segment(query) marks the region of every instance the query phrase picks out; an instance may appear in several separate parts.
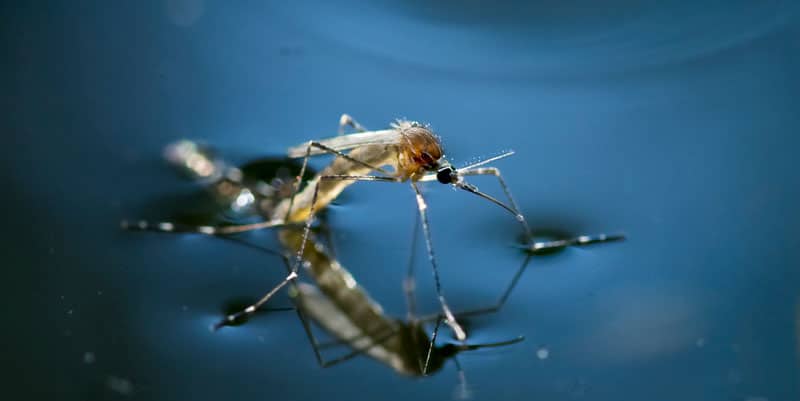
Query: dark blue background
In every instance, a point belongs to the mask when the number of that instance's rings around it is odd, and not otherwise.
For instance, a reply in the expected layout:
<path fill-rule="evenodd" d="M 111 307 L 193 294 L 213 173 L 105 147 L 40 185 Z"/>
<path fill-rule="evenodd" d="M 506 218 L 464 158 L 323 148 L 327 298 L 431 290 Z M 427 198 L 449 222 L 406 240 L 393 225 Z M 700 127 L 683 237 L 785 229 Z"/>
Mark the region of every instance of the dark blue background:
<path fill-rule="evenodd" d="M 173 0 L 154 2 L 24 2 L 0 5 L 3 205 L 4 393 L 27 399 L 126 399 L 152 400 L 262 399 L 448 399 L 457 382 L 454 365 L 427 379 L 406 379 L 368 358 L 359 358 L 331 369 L 319 369 L 294 313 L 263 314 L 246 325 L 211 333 L 208 329 L 232 298 L 258 296 L 281 278 L 283 266 L 272 256 L 216 238 L 120 232 L 116 224 L 123 217 L 165 217 L 152 200 L 193 190 L 160 161 L 162 145 L 181 137 L 205 139 L 235 160 L 280 153 L 301 141 L 334 135 L 339 114 L 349 112 L 370 128 L 381 128 L 399 116 L 431 122 L 456 165 L 511 148 L 517 155 L 497 163 L 535 229 L 563 234 L 625 232 L 630 240 L 536 258 L 503 312 L 474 322 L 472 341 L 495 341 L 523 334 L 528 338 L 518 346 L 463 355 L 461 360 L 476 399 L 741 400 L 800 400 L 797 320 L 800 297 L 797 149 L 800 124 L 800 5 L 795 1 L 410 1 L 262 3 Z M 513 248 L 519 229 L 503 211 L 476 198 L 431 184 L 429 190 L 431 222 L 447 295 L 457 310 L 484 305 L 496 298 L 524 256 Z M 415 208 L 408 186 L 362 183 L 350 188 L 330 214 L 341 260 L 392 315 L 405 315 L 401 287 Z M 426 310 L 436 311 L 427 265 L 419 261 L 421 300 Z M 247 235 L 251 241 L 275 247 L 271 232 Z M 473 179 L 486 192 L 500 193 L 491 179 Z M 549 349 L 549 359 L 536 359 L 540 347 Z"/>

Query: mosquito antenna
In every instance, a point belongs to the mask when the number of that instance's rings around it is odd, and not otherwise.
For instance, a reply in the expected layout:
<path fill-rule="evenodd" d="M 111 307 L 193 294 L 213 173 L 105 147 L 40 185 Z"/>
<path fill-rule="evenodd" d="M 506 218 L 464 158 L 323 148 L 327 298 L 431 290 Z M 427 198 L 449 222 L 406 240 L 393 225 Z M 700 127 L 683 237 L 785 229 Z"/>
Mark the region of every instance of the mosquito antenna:
<path fill-rule="evenodd" d="M 516 211 L 502 202 L 493 197 L 482 192 L 478 190 L 478 188 L 473 185 L 461 182 L 455 182 L 454 185 L 468 192 L 472 193 L 485 199 L 503 208 L 515 216 L 516 219 L 521 221 L 524 220 L 524 217 Z"/>
<path fill-rule="evenodd" d="M 484 165 L 495 161 L 501 159 L 511 156 L 515 153 L 513 150 L 511 150 L 502 153 L 496 156 L 462 167 L 459 169 L 470 169 Z"/>

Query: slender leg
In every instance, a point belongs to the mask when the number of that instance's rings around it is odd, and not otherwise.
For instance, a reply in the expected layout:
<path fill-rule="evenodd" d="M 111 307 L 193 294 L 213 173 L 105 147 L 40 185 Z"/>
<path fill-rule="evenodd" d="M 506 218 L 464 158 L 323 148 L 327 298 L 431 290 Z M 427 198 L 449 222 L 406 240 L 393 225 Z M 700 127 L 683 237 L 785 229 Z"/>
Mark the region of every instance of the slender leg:
<path fill-rule="evenodd" d="M 582 246 L 599 243 L 624 240 L 624 235 L 612 235 L 601 234 L 592 236 L 584 235 L 569 239 L 541 242 L 535 242 L 528 246 L 522 247 L 528 254 L 497 301 L 491 306 L 473 309 L 457 313 L 456 316 L 463 317 L 494 313 L 501 309 L 504 305 L 525 271 L 529 263 L 534 256 L 539 254 L 543 254 L 561 249 L 570 246 Z M 420 319 L 423 321 L 432 321 L 441 315 L 430 315 Z"/>
<path fill-rule="evenodd" d="M 418 233 L 420 222 L 419 214 L 415 213 L 415 221 L 413 230 L 406 276 L 403 282 L 403 289 L 407 303 L 407 319 L 412 322 L 416 317 L 416 284 L 414 274 L 414 267 L 417 244 Z"/>
<path fill-rule="evenodd" d="M 293 207 L 295 199 L 307 169 L 308 161 L 311 156 L 311 152 L 312 148 L 316 148 L 339 157 L 341 157 L 349 161 L 366 167 L 372 170 L 380 173 L 387 177 L 392 175 L 384 169 L 359 160 L 337 150 L 328 147 L 315 141 L 310 141 L 307 146 L 300 172 L 296 178 L 292 195 L 291 195 L 286 214 L 283 218 L 284 220 L 288 219 Z"/>
<path fill-rule="evenodd" d="M 395 332 L 386 333 L 386 335 L 379 336 L 378 340 L 373 344 L 359 349 L 355 349 L 351 352 L 331 360 L 325 360 L 321 352 L 325 348 L 336 345 L 349 344 L 356 341 L 360 338 L 349 339 L 336 341 L 332 343 L 320 343 L 314 334 L 308 319 L 300 308 L 270 308 L 269 310 L 283 311 L 288 310 L 295 310 L 302 325 L 305 333 L 312 347 L 316 359 L 319 365 L 324 368 L 329 367 L 352 358 L 367 351 L 373 346 L 380 344 L 395 335 Z M 277 289 L 274 289 L 258 302 L 250 306 L 239 312 L 230 315 L 212 327 L 215 330 L 244 318 L 248 318 L 258 310 L 263 310 L 264 298 L 274 293 Z M 280 255 L 284 265 L 291 276 L 292 269 L 289 262 L 289 258 L 284 255 Z M 364 334 L 371 338 L 377 336 L 370 334 Z M 294 282 L 289 284 L 294 287 Z"/>
<path fill-rule="evenodd" d="M 326 368 L 348 360 L 354 357 L 362 354 L 366 352 L 373 347 L 381 344 L 397 334 L 396 332 L 390 332 L 383 336 L 382 336 L 372 343 L 367 346 L 359 348 L 355 348 L 350 352 L 338 357 L 331 360 L 321 360 L 320 365 L 324 368 Z"/>
<path fill-rule="evenodd" d="M 292 280 L 297 277 L 297 272 L 291 272 L 286 280 L 271 290 L 255 303 L 238 312 L 226 316 L 226 318 L 212 326 L 212 330 L 217 330 L 222 327 L 233 323 L 241 319 L 248 318 L 264 305 L 271 297 Z"/>
<path fill-rule="evenodd" d="M 512 278 L 512 279 L 496 303 L 488 307 L 486 307 L 459 312 L 457 316 L 462 317 L 494 313 L 502 308 L 524 272 L 532 257 L 531 253 L 525 257 L 523 262 L 517 270 Z"/>
<path fill-rule="evenodd" d="M 257 302 L 241 311 L 228 316 L 221 322 L 213 327 L 217 329 L 225 325 L 247 316 L 251 315 L 264 304 L 281 289 L 288 284 L 293 284 L 298 276 L 299 267 L 303 261 L 303 255 L 313 221 L 320 182 L 328 180 L 347 180 L 372 181 L 397 182 L 397 179 L 388 177 L 364 176 L 322 176 L 316 185 L 313 194 L 309 214 L 306 220 L 301 244 L 294 261 L 289 269 L 287 276 L 277 285 L 268 292 Z"/>
<path fill-rule="evenodd" d="M 364 132 L 368 130 L 356 121 L 353 117 L 346 113 L 341 115 L 340 119 L 339 124 L 338 134 L 341 135 L 345 134 L 345 127 L 348 126 L 352 127 L 356 132 Z"/>
<path fill-rule="evenodd" d="M 459 170 L 458 174 L 463 176 L 474 175 L 492 175 L 496 177 L 504 192 L 511 206 L 518 216 L 523 216 L 500 172 L 499 169 L 492 167 L 483 167 L 464 170 Z M 519 220 L 523 228 L 525 237 L 525 243 L 530 244 L 532 240 L 532 236 L 531 231 L 524 217 Z"/>
<path fill-rule="evenodd" d="M 466 333 L 457 321 L 446 301 L 442 292 L 438 269 L 435 258 L 429 226 L 427 218 L 427 205 L 417 185 L 412 180 L 411 185 L 415 192 L 420 220 L 425 237 L 428 253 L 428 257 L 432 267 L 437 295 L 439 299 L 444 315 L 446 324 L 451 327 L 456 337 L 460 341 L 466 340 Z"/>
<path fill-rule="evenodd" d="M 428 371 L 429 362 L 435 346 L 435 342 L 437 337 L 440 326 L 442 322 L 442 318 L 438 318 L 436 322 L 431 338 L 429 345 L 424 363 L 421 370 L 423 376 L 426 376 Z"/>

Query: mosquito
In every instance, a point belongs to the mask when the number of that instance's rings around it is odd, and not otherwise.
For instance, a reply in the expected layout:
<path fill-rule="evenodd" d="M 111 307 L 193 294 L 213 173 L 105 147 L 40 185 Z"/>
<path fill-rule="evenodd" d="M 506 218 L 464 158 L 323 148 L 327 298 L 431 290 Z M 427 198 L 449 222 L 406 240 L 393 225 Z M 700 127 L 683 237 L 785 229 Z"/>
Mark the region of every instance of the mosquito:
<path fill-rule="evenodd" d="M 386 130 L 369 131 L 346 113 L 340 119 L 339 136 L 321 140 L 313 140 L 289 149 L 287 153 L 290 158 L 303 158 L 302 166 L 296 178 L 292 195 L 277 204 L 268 218 L 257 223 L 210 226 L 179 226 L 169 223 L 159 223 L 156 227 L 140 221 L 134 228 L 162 231 L 187 231 L 215 235 L 226 235 L 258 229 L 302 223 L 306 239 L 313 225 L 315 213 L 324 209 L 348 186 L 358 181 L 408 183 L 414 192 L 418 214 L 417 221 L 421 225 L 426 245 L 428 260 L 433 274 L 435 289 L 445 323 L 450 326 L 459 341 L 466 340 L 466 333 L 457 320 L 444 295 L 433 245 L 427 211 L 427 204 L 418 184 L 433 181 L 459 189 L 485 199 L 510 213 L 520 225 L 525 239 L 526 248 L 531 254 L 542 250 L 532 241 L 531 232 L 499 170 L 485 165 L 514 154 L 509 152 L 456 169 L 445 157 L 439 137 L 435 135 L 429 126 L 414 121 L 397 120 Z M 257 303 L 246 308 L 240 313 L 251 314 L 282 288 L 297 279 L 305 248 L 304 242 L 298 249 L 291 268 L 286 277 Z M 507 199 L 505 203 L 481 191 L 475 186 L 466 182 L 465 176 L 490 175 L 497 179 Z M 329 165 L 302 186 L 310 157 L 330 153 L 336 157 Z M 600 242 L 618 238 L 584 237 L 592 242 Z M 356 133 L 342 134 L 349 125 Z M 571 240 L 571 244 L 580 245 L 588 242 Z M 227 318 L 232 319 L 240 314 L 234 314 Z M 505 303 L 503 298 L 497 307 Z"/>
<path fill-rule="evenodd" d="M 291 270 L 291 259 L 305 238 L 308 243 L 304 255 L 304 269 L 317 286 L 302 282 L 289 284 L 289 294 L 318 363 L 321 367 L 330 367 L 362 354 L 366 355 L 388 366 L 400 374 L 412 376 L 425 376 L 440 370 L 447 359 L 454 359 L 458 373 L 460 393 L 466 393 L 466 377 L 456 355 L 462 352 L 511 345 L 523 340 L 522 335 L 505 341 L 479 344 L 452 343 L 436 345 L 442 318 L 439 314 L 418 318 L 410 308 L 406 321 L 387 316 L 381 307 L 336 259 L 329 249 L 333 247 L 330 238 L 326 238 L 328 246 L 317 241 L 313 232 L 305 235 L 303 227 L 287 225 L 278 228 L 278 238 L 285 252 L 275 251 L 246 243 L 241 243 L 281 257 L 287 269 Z M 291 160 L 263 159 L 248 163 L 239 168 L 215 157 L 213 151 L 194 142 L 183 140 L 167 146 L 165 158 L 186 176 L 206 185 L 206 192 L 221 206 L 224 213 L 247 206 L 240 199 L 258 199 L 246 211 L 237 214 L 241 218 L 273 214 L 275 205 L 292 193 L 293 183 L 290 172 L 298 169 Z M 348 346 L 352 351 L 332 359 L 326 359 L 323 355 L 324 350 L 339 345 Z M 311 327 L 312 323 L 321 328 L 334 338 L 333 342 L 319 343 Z M 249 317 L 246 312 L 215 324 L 215 328 L 238 323 Z M 425 330 L 425 325 L 436 322 L 430 337 Z M 271 310 L 287 310 L 287 308 L 274 308 Z M 179 223 L 173 222 L 174 227 L 180 227 Z"/>
<path fill-rule="evenodd" d="M 340 118 L 340 134 L 348 124 L 359 132 L 317 141 L 313 140 L 289 149 L 288 156 L 294 158 L 303 158 L 303 168 L 307 166 L 310 157 L 323 154 L 332 154 L 337 156 L 331 164 L 310 180 L 303 191 L 298 191 L 285 206 L 285 215 L 278 207 L 278 217 L 283 213 L 285 221 L 305 220 L 305 234 L 309 232 L 315 211 L 324 207 L 332 201 L 348 186 L 358 181 L 409 183 L 415 195 L 419 221 L 422 227 L 436 292 L 446 324 L 450 326 L 458 340 L 466 340 L 466 333 L 455 317 L 444 295 L 433 245 L 427 211 L 427 204 L 419 187 L 418 182 L 436 181 L 471 193 L 499 206 L 512 214 L 521 225 L 527 244 L 531 237 L 530 230 L 524 217 L 520 212 L 498 169 L 482 166 L 513 154 L 508 152 L 492 158 L 457 169 L 445 158 L 440 139 L 433 132 L 429 126 L 411 120 L 396 120 L 387 130 L 369 131 L 347 114 Z M 507 204 L 481 191 L 475 186 L 466 182 L 463 178 L 472 175 L 491 175 L 497 178 L 508 200 Z M 305 248 L 301 246 L 298 250 L 295 264 L 286 280 L 293 280 Z M 305 169 L 302 169 L 297 182 L 303 179 Z"/>

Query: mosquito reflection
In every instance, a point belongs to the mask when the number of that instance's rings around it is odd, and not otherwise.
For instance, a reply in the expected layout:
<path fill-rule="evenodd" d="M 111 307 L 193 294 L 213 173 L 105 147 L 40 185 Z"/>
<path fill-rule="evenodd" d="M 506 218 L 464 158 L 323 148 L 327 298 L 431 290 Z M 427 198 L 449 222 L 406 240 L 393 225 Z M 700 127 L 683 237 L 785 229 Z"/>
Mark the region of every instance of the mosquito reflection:
<path fill-rule="evenodd" d="M 490 347 L 506 346 L 522 341 L 522 337 L 494 343 L 476 344 L 452 343 L 437 346 L 437 337 L 443 318 L 438 315 L 423 319 L 413 317 L 407 322 L 387 316 L 381 307 L 337 260 L 331 257 L 324 245 L 315 241 L 313 234 L 307 238 L 302 229 L 289 227 L 279 231 L 279 238 L 284 248 L 293 253 L 300 247 L 305 237 L 308 241 L 303 266 L 308 275 L 314 278 L 315 286 L 301 282 L 291 286 L 289 292 L 299 312 L 300 317 L 319 363 L 323 366 L 330 366 L 363 353 L 404 375 L 421 376 L 440 370 L 447 359 L 454 358 L 460 352 Z M 353 351 L 329 360 L 323 357 L 322 351 L 334 345 L 346 345 Z M 335 339 L 333 343 L 322 344 L 315 337 L 309 323 L 317 325 Z M 425 332 L 425 324 L 436 321 L 431 337 Z M 456 360 L 459 376 L 464 376 L 460 366 Z"/>

